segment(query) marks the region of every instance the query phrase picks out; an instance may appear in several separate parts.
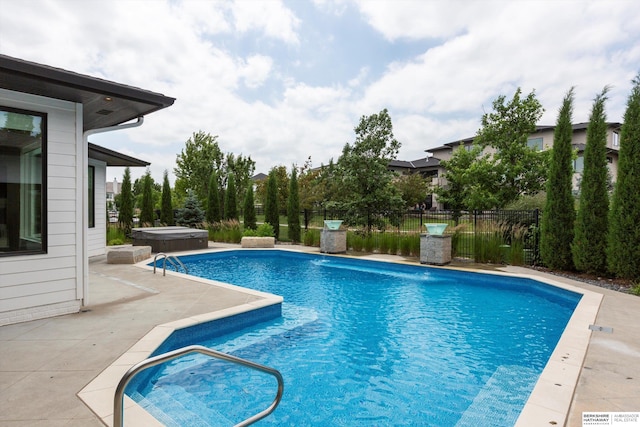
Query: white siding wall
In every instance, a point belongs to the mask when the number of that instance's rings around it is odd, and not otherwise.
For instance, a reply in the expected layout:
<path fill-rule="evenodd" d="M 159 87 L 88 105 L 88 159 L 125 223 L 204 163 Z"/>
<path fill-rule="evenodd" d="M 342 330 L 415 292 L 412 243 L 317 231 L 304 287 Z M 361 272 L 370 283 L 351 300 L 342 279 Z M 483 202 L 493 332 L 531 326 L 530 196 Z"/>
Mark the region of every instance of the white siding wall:
<path fill-rule="evenodd" d="M 106 254 L 106 190 L 105 186 L 106 182 L 106 163 L 93 159 L 89 159 L 89 165 L 95 167 L 95 228 L 88 228 L 88 257 Z"/>
<path fill-rule="evenodd" d="M 0 325 L 78 311 L 81 303 L 83 277 L 78 278 L 78 272 L 84 273 L 84 266 L 78 262 L 77 251 L 81 252 L 82 224 L 78 222 L 77 207 L 82 194 L 78 186 L 77 173 L 85 163 L 77 155 L 82 133 L 78 131 L 76 120 L 82 105 L 0 89 L 0 105 L 47 113 L 47 168 L 48 243 L 47 254 L 0 257 Z"/>

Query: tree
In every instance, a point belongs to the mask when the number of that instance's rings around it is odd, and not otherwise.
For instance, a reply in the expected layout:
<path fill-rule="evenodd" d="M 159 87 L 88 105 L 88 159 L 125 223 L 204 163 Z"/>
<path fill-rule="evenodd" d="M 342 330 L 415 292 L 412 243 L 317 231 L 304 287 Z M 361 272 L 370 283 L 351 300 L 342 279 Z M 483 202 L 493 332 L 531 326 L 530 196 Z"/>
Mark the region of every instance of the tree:
<path fill-rule="evenodd" d="M 264 206 L 265 216 L 265 222 L 269 224 L 273 227 L 275 238 L 279 239 L 279 218 L 278 195 L 277 170 L 274 167 L 270 172 L 267 181 L 267 189 Z"/>
<path fill-rule="evenodd" d="M 621 132 L 618 170 L 609 223 L 610 227 L 608 242 L 608 263 L 610 271 L 620 277 L 635 280 L 640 279 L 640 208 L 640 80 L 640 73 L 634 79 L 631 93 L 628 99 Z"/>
<path fill-rule="evenodd" d="M 225 204 L 224 215 L 225 219 L 230 220 L 238 220 L 237 201 L 237 195 L 236 190 L 235 179 L 234 174 L 230 173 L 228 177 L 227 188 L 225 194 Z"/>
<path fill-rule="evenodd" d="M 185 148 L 177 156 L 174 171 L 176 178 L 175 189 L 179 196 L 183 197 L 187 195 L 191 190 L 201 203 L 205 203 L 208 193 L 208 185 L 211 172 L 214 169 L 220 169 L 224 161 L 224 156 L 218 145 L 217 136 L 211 136 L 210 134 L 200 131 L 193 134 L 185 144 Z"/>
<path fill-rule="evenodd" d="M 218 145 L 217 136 L 211 136 L 210 134 L 200 131 L 193 134 L 191 138 L 186 142 L 185 147 L 177 157 L 174 171 L 176 175 L 175 191 L 178 199 L 184 199 L 189 191 L 193 191 L 203 206 L 207 206 L 207 202 L 211 172 L 215 170 L 218 182 L 219 198 L 221 203 L 225 201 L 225 188 L 227 184 L 229 174 L 234 174 L 237 193 L 236 200 L 244 196 L 244 190 L 252 178 L 256 164 L 250 157 L 238 156 L 231 153 L 224 154 Z"/>
<path fill-rule="evenodd" d="M 121 190 L 119 211 L 118 218 L 119 225 L 124 229 L 126 235 L 130 235 L 133 224 L 133 197 L 131 183 L 130 167 L 126 167 L 124 173 Z"/>
<path fill-rule="evenodd" d="M 245 196 L 246 189 L 249 185 L 253 185 L 253 177 L 255 169 L 255 162 L 249 157 L 245 157 L 240 154 L 236 156 L 230 153 L 225 156 L 225 162 L 222 166 L 222 171 L 225 175 L 226 179 L 223 179 L 223 182 L 228 181 L 229 177 L 233 174 L 236 193 L 235 197 L 236 201 L 243 200 Z"/>
<path fill-rule="evenodd" d="M 204 211 L 202 209 L 200 203 L 193 193 L 190 193 L 186 199 L 184 208 L 179 210 L 177 214 L 176 223 L 179 225 L 194 228 L 200 228 L 205 217 Z"/>
<path fill-rule="evenodd" d="M 152 189 L 152 177 L 148 168 L 143 178 L 143 186 L 142 203 L 140 217 L 140 223 L 144 225 L 148 225 L 153 226 L 154 224 L 155 216 Z"/>
<path fill-rule="evenodd" d="M 579 207 L 576 219 L 574 240 L 572 246 L 573 259 L 576 268 L 580 271 L 597 274 L 606 272 L 607 263 L 606 256 L 609 202 L 608 198 L 607 183 L 606 137 L 607 127 L 604 104 L 607 98 L 608 87 L 605 87 L 601 94 L 596 96 L 587 128 L 587 137 L 584 155 L 584 164 Z"/>
<path fill-rule="evenodd" d="M 172 203 L 170 183 L 168 177 L 168 172 L 169 171 L 165 170 L 163 175 L 162 196 L 161 209 L 160 222 L 165 225 L 170 226 L 174 224 L 173 209 Z"/>
<path fill-rule="evenodd" d="M 321 165 L 313 185 L 314 193 L 316 194 L 315 199 L 318 205 L 326 209 L 341 209 L 341 201 L 348 198 L 343 182 L 342 172 L 332 157 L 328 165 Z"/>
<path fill-rule="evenodd" d="M 222 214 L 221 216 L 220 200 L 217 175 L 215 170 L 212 170 L 209 179 L 208 192 L 207 203 L 206 218 L 208 223 L 212 224 L 221 220 Z"/>
<path fill-rule="evenodd" d="M 337 164 L 337 175 L 343 192 L 338 200 L 340 209 L 344 210 L 351 221 L 365 224 L 369 230 L 373 224 L 374 216 L 378 214 L 392 214 L 404 208 L 399 192 L 393 184 L 394 173 L 388 169 L 388 163 L 396 158 L 401 144 L 394 138 L 392 122 L 387 109 L 383 109 L 380 113 L 362 117 L 358 125 L 354 130 L 357 137 L 352 145 L 346 143 Z"/>
<path fill-rule="evenodd" d="M 522 195 L 533 195 L 543 190 L 546 182 L 548 166 L 548 152 L 527 146 L 530 133 L 535 132 L 537 122 L 544 111 L 533 90 L 522 100 L 521 91 L 519 87 L 510 101 L 506 102 L 505 96 L 501 95 L 493 103 L 494 112 L 483 115 L 481 128 L 478 132 L 474 142 L 484 149 L 491 146 L 495 151 L 490 157 L 491 166 L 490 171 L 479 170 L 483 172 L 488 172 L 493 181 L 491 192 L 495 191 L 496 207 L 501 208 L 517 199 Z"/>
<path fill-rule="evenodd" d="M 320 192 L 318 190 L 318 186 L 319 178 L 322 168 L 313 169 L 312 166 L 311 157 L 309 157 L 298 173 L 298 184 L 300 199 L 300 207 L 303 209 L 311 209 L 321 203 L 322 199 Z"/>
<path fill-rule="evenodd" d="M 286 166 L 280 165 L 272 168 L 272 172 L 276 174 L 278 206 L 280 210 L 280 213 L 286 215 L 287 204 L 287 200 L 289 192 L 289 177 Z M 257 188 L 258 198 L 264 201 L 266 198 L 268 180 L 258 182 Z"/>
<path fill-rule="evenodd" d="M 143 203 L 144 190 L 146 175 L 146 171 L 144 175 L 134 181 L 132 187 L 132 191 L 134 202 L 134 209 L 137 208 L 142 209 Z M 161 193 L 162 189 L 160 184 L 156 183 L 151 176 L 151 191 L 152 207 L 160 206 Z"/>
<path fill-rule="evenodd" d="M 297 171 L 295 167 L 292 168 L 291 178 L 289 182 L 288 209 L 288 234 L 289 238 L 292 242 L 297 243 L 301 241 L 300 209 L 297 176 Z"/>
<path fill-rule="evenodd" d="M 404 207 L 413 207 L 424 202 L 426 197 L 427 191 L 429 186 L 425 178 L 424 179 L 420 173 L 410 173 L 397 176 L 393 182 L 394 185 L 397 189 L 403 201 Z"/>
<path fill-rule="evenodd" d="M 257 222 L 255 206 L 254 199 L 254 194 L 253 185 L 251 184 L 246 187 L 246 195 L 244 199 L 244 211 L 243 215 L 244 219 L 244 229 L 251 229 L 255 230 L 257 227 Z"/>
<path fill-rule="evenodd" d="M 572 87 L 566 95 L 560 109 L 554 133 L 554 137 L 546 195 L 546 202 L 542 217 L 541 230 L 540 253 L 543 263 L 551 269 L 573 270 L 574 266 L 571 246 L 574 236 L 574 225 L 576 216 L 572 191 L 573 162 L 572 137 L 572 118 L 574 94 Z"/>
<path fill-rule="evenodd" d="M 461 215 L 461 210 L 488 209 L 495 207 L 498 203 L 494 186 L 497 180 L 493 175 L 493 168 L 492 163 L 488 157 L 482 155 L 482 149 L 479 145 L 466 146 L 462 142 L 459 147 L 455 149 L 450 159 L 441 161 L 440 165 L 444 167 L 446 171 L 443 176 L 446 180 L 445 184 L 434 189 L 438 202 L 443 203 L 445 207 L 453 211 L 453 219 L 457 222 Z"/>

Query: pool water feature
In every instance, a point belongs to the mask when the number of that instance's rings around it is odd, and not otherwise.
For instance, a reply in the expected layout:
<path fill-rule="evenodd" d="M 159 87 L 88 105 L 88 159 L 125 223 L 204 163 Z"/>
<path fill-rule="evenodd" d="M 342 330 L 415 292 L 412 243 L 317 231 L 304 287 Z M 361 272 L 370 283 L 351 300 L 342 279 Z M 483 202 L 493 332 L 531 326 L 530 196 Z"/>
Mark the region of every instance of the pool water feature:
<path fill-rule="evenodd" d="M 442 235 L 447 227 L 449 225 L 445 223 L 428 223 L 424 224 L 427 229 L 428 233 L 431 235 Z"/>
<path fill-rule="evenodd" d="M 281 251 L 229 251 L 220 253 L 181 257 L 191 274 L 285 296 L 281 318 L 272 313 L 246 321 L 239 319 L 220 336 L 216 322 L 195 327 L 201 332 L 210 329 L 210 336 L 197 342 L 280 370 L 285 378 L 285 393 L 280 407 L 260 424 L 279 425 L 513 425 L 581 296 L 528 279 L 516 278 Z M 126 392 L 167 425 L 230 425 L 266 407 L 273 395 L 274 383 L 251 372 L 238 372 L 217 362 L 195 355 L 155 369 L 152 380 L 133 382 Z M 178 337 L 166 345 L 187 345 Z M 180 329 L 176 335 L 194 332 Z M 158 352 L 171 350 L 164 345 Z"/>

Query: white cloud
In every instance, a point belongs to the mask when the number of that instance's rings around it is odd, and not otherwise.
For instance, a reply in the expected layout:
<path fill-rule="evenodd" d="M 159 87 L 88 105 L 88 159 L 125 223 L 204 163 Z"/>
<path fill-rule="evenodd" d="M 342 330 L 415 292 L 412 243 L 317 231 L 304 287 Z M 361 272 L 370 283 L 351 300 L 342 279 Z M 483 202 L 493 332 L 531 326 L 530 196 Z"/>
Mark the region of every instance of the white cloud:
<path fill-rule="evenodd" d="M 330 20 L 311 31 L 296 14 L 302 4 L 267 1 L 218 2 L 197 0 L 145 1 L 97 1 L 33 0 L 18 2 L 1 0 L 3 12 L 0 16 L 0 53 L 136 86 L 177 98 L 173 107 L 149 115 L 141 128 L 101 135 L 95 142 L 151 162 L 154 179 L 161 180 L 164 168 L 172 171 L 175 158 L 193 132 L 202 130 L 216 136 L 223 151 L 252 156 L 260 173 L 276 165 L 302 164 L 310 154 L 316 166 L 340 155 L 343 145 L 354 140 L 353 130 L 361 117 L 389 108 L 396 136 L 402 143 L 400 158 L 410 160 L 423 157 L 425 149 L 475 134 L 482 114 L 500 93 L 510 97 L 518 86 L 526 93 L 534 89 L 546 109 L 542 122 L 553 125 L 563 96 L 571 86 L 576 86 L 575 121 L 586 121 L 595 95 L 606 85 L 612 85 L 606 112 L 610 120 L 621 120 L 632 79 L 640 63 L 640 19 L 635 0 L 525 1 L 381 1 L 315 0 L 302 15 L 308 24 L 316 12 Z M 366 46 L 375 55 L 389 60 L 381 67 L 364 59 L 368 56 L 336 51 L 355 46 L 342 38 L 348 32 L 341 15 L 354 4 L 366 22 L 389 41 L 383 46 L 378 38 Z M 317 74 L 333 71 L 309 66 L 308 38 L 321 36 L 332 42 L 314 43 L 331 62 L 332 54 L 349 62 L 350 77 L 322 85 Z M 411 45 L 411 52 L 423 45 L 423 49 L 413 56 L 394 56 L 394 52 Z"/>
<path fill-rule="evenodd" d="M 332 14 L 336 16 L 340 16 L 346 11 L 349 0 L 312 0 L 315 7 L 324 12 Z"/>
<path fill-rule="evenodd" d="M 232 9 L 235 21 L 233 22 L 237 31 L 244 32 L 259 29 L 263 31 L 267 36 L 287 42 L 287 43 L 296 45 L 300 42 L 297 33 L 297 28 L 300 22 L 291 11 L 283 5 L 281 1 L 272 0 L 270 1 L 241 1 L 234 2 Z"/>
<path fill-rule="evenodd" d="M 254 89 L 260 87 L 269 76 L 269 75 L 272 70 L 273 61 L 270 57 L 262 55 L 252 55 L 245 60 L 241 65 L 240 75 L 244 77 L 245 85 L 249 88 Z"/>
<path fill-rule="evenodd" d="M 480 117 L 483 109 L 491 109 L 491 100 L 502 94 L 510 96 L 519 85 L 526 93 L 535 89 L 543 105 L 547 108 L 546 121 L 554 123 L 557 110 L 554 106 L 559 105 L 565 92 L 575 84 L 579 105 L 575 113 L 580 121 L 589 119 L 585 113 L 589 106 L 589 100 L 612 80 L 621 84 L 622 93 L 612 91 L 610 97 L 618 99 L 611 118 L 620 119 L 620 98 L 628 89 L 630 63 L 638 63 L 637 32 L 625 32 L 616 30 L 621 15 L 631 12 L 631 2 L 613 2 L 617 7 L 605 8 L 598 2 L 594 5 L 582 7 L 582 2 L 555 2 L 553 8 L 546 2 L 509 2 L 500 4 L 500 10 L 492 9 L 482 2 L 485 9 L 477 11 L 476 19 L 468 21 L 464 32 L 448 39 L 410 61 L 390 64 L 384 76 L 369 87 L 361 104 L 363 109 L 374 110 L 387 106 L 400 113 L 441 115 L 467 113 Z M 396 37 L 410 37 L 416 34 L 410 23 L 396 29 Z M 374 10 L 382 16 L 383 5 L 378 2 L 365 2 L 367 10 Z M 430 2 L 423 15 L 441 6 L 443 2 Z M 403 16 L 412 11 L 419 14 L 412 6 L 397 12 Z"/>
<path fill-rule="evenodd" d="M 382 1 L 356 0 L 358 6 L 371 25 L 388 39 L 392 41 L 405 38 L 410 39 L 441 38 L 449 37 L 463 32 L 473 21 L 486 15 L 488 9 L 492 9 L 497 2 L 465 0 L 441 1 L 416 1 L 412 0 Z"/>

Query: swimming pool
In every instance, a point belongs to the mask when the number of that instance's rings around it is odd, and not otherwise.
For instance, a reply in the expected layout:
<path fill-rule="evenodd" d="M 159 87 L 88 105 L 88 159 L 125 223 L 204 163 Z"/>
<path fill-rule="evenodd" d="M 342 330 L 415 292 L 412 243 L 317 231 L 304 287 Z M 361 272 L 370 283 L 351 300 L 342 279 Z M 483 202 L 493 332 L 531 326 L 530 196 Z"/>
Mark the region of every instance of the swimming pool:
<path fill-rule="evenodd" d="M 285 296 L 281 317 L 268 321 L 269 316 L 239 324 L 223 336 L 214 336 L 202 344 L 279 369 L 285 378 L 285 396 L 279 408 L 261 424 L 288 425 L 508 425 L 514 422 L 581 296 L 531 280 L 325 256 L 279 251 L 230 251 L 221 253 L 181 257 L 192 274 Z M 127 393 L 168 425 L 177 417 L 176 425 L 185 425 L 183 413 L 177 414 L 166 408 L 180 406 L 199 414 L 209 414 L 214 420 L 220 417 L 238 422 L 243 417 L 234 409 L 250 403 L 250 412 L 264 408 L 254 391 L 269 386 L 263 400 L 270 402 L 273 386 L 265 379 L 235 373 L 216 362 L 193 356 L 158 370 L 149 384 Z M 208 326 L 214 331 L 218 328 L 214 323 Z"/>

